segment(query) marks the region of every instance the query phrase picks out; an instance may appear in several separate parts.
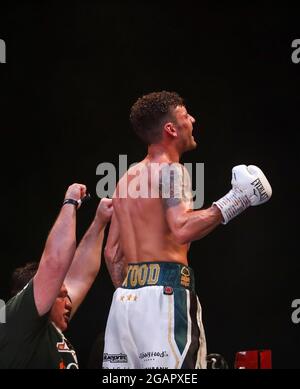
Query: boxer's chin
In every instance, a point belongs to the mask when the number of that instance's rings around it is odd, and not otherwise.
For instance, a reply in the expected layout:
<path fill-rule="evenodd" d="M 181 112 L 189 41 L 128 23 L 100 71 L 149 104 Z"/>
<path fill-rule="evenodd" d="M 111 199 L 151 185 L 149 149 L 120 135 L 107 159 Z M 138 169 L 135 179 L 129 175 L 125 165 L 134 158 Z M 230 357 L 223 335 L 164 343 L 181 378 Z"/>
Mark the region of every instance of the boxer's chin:
<path fill-rule="evenodd" d="M 186 151 L 190 151 L 195 149 L 196 147 L 197 149 L 197 144 L 193 136 L 192 136 L 190 141 L 188 145 L 187 146 Z"/>

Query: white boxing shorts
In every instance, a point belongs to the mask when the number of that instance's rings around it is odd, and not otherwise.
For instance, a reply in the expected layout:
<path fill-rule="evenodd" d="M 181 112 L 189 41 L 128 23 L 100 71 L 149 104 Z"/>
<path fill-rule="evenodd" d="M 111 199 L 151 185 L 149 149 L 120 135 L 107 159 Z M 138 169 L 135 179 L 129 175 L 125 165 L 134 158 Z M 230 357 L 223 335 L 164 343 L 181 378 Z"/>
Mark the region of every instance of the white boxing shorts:
<path fill-rule="evenodd" d="M 179 263 L 169 262 L 143 262 L 129 264 L 127 275 L 122 286 L 115 291 L 106 327 L 103 363 L 103 369 L 154 369 L 187 369 L 206 368 L 206 343 L 204 329 L 202 323 L 201 307 L 194 290 L 194 275 L 191 268 Z"/>

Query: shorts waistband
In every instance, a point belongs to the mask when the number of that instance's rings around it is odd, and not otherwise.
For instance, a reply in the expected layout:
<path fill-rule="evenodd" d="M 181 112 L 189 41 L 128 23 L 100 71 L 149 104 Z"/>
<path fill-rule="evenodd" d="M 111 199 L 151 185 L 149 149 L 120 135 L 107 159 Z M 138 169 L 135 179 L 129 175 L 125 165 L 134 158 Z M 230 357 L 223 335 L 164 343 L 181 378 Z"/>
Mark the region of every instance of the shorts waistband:
<path fill-rule="evenodd" d="M 129 263 L 126 277 L 121 288 L 134 289 L 146 286 L 152 286 L 156 285 L 161 286 L 169 286 L 174 288 L 183 287 L 195 291 L 194 271 L 189 267 L 179 263 L 171 262 L 142 262 L 140 263 Z"/>

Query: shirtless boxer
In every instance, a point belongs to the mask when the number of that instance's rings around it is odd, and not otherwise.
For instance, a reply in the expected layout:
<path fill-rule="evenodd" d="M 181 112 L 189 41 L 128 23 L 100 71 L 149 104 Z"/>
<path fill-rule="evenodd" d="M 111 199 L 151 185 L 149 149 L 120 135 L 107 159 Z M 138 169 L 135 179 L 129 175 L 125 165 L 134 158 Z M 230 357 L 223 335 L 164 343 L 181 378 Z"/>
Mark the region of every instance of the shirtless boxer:
<path fill-rule="evenodd" d="M 142 96 L 132 107 L 130 117 L 134 130 L 148 146 L 148 153 L 145 159 L 127 171 L 118 183 L 113 200 L 114 213 L 105 252 L 106 262 L 113 282 L 116 288 L 113 298 L 106 329 L 103 363 L 103 368 L 206 368 L 206 342 L 201 317 L 201 306 L 195 293 L 194 274 L 188 263 L 187 253 L 191 242 L 203 238 L 220 224 L 225 224 L 251 205 L 257 205 L 267 201 L 271 197 L 272 190 L 266 178 L 260 169 L 254 166 L 239 165 L 232 169 L 232 189 L 222 198 L 214 203 L 210 208 L 196 211 L 192 209 L 191 188 L 187 171 L 179 162 L 181 155 L 197 146 L 192 134 L 195 120 L 188 112 L 181 97 L 173 92 L 163 91 Z"/>

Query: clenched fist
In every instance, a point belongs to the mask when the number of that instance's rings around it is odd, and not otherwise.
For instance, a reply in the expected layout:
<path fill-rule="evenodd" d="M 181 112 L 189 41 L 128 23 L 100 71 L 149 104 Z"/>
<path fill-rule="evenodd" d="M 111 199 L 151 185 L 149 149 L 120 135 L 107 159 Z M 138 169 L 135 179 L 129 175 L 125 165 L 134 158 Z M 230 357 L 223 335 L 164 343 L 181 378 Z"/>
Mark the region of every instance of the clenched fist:
<path fill-rule="evenodd" d="M 237 165 L 232 170 L 232 189 L 223 197 L 212 204 L 216 205 L 220 210 L 224 220 L 223 224 L 227 224 L 230 220 L 242 212 L 250 206 L 254 206 L 262 204 L 269 200 L 272 194 L 272 189 L 267 179 L 261 169 L 253 165 L 245 166 L 247 165 Z"/>
<path fill-rule="evenodd" d="M 77 201 L 82 200 L 82 199 L 86 194 L 86 190 L 87 190 L 86 186 L 82 184 L 75 183 L 71 185 L 70 185 L 67 190 L 65 195 L 65 199 L 72 199 Z"/>
<path fill-rule="evenodd" d="M 102 198 L 104 199 L 101 199 L 96 212 L 97 217 L 99 217 L 104 223 L 108 223 L 110 220 L 112 216 L 113 212 L 112 200 L 107 198 Z"/>

